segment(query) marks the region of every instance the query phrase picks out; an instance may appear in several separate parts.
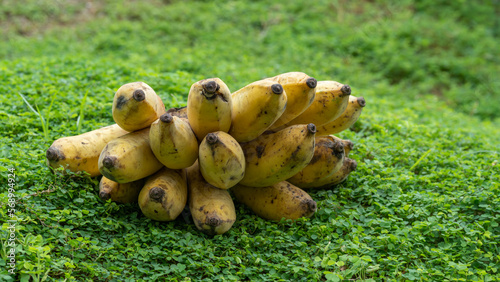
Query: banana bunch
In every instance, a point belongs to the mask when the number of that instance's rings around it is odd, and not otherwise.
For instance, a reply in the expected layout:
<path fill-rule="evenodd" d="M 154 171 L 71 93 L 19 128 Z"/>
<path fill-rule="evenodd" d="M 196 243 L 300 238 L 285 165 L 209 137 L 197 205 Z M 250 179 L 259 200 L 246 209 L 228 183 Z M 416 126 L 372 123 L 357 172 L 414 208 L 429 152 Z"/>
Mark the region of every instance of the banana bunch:
<path fill-rule="evenodd" d="M 333 135 L 349 128 L 357 121 L 366 103 L 363 97 L 353 96 L 349 85 L 330 80 L 319 81 L 302 72 L 289 72 L 253 82 L 234 92 L 219 78 L 204 79 L 194 83 L 187 94 L 187 107 L 165 109 L 163 101 L 150 86 L 143 82 L 124 83 L 115 93 L 111 111 L 115 124 L 78 135 L 57 139 L 47 150 L 46 157 L 49 167 L 56 172 L 81 172 L 93 177 L 101 176 L 98 197 L 104 201 L 112 201 L 125 204 L 136 203 L 144 216 L 155 221 L 173 221 L 180 215 L 190 214 L 194 227 L 209 236 L 226 233 L 237 220 L 234 200 L 264 219 L 275 221 L 313 216 L 318 205 L 306 191 L 329 188 L 343 182 L 357 166 L 357 161 L 348 157 L 354 143 Z"/>

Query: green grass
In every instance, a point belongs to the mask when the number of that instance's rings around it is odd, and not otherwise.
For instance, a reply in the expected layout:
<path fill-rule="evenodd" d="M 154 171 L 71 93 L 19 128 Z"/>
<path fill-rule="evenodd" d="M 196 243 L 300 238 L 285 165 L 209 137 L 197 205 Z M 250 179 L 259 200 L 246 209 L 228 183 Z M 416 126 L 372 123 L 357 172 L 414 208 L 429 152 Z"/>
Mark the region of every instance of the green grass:
<path fill-rule="evenodd" d="M 232 1 L 227 3 L 211 1 L 148 1 L 121 2 L 102 0 L 90 7 L 79 1 L 7 1 L 0 9 L 0 93 L 0 176 L 3 185 L 0 194 L 0 216 L 3 227 L 0 237 L 0 280 L 66 280 L 129 281 L 153 278 L 172 280 L 238 280 L 339 281 L 348 279 L 386 281 L 498 281 L 500 276 L 500 130 L 497 125 L 500 120 L 498 25 L 494 1 L 362 1 L 294 1 L 286 5 L 270 1 Z M 310 219 L 272 223 L 259 218 L 243 206 L 236 204 L 238 218 L 232 229 L 222 236 L 207 237 L 181 218 L 165 224 L 146 219 L 135 204 L 123 205 L 98 200 L 98 178 L 52 174 L 45 163 L 45 151 L 56 138 L 83 133 L 113 123 L 111 112 L 112 98 L 119 85 L 142 80 L 154 88 L 168 107 L 184 106 L 191 83 L 207 77 L 221 77 L 233 91 L 255 80 L 289 71 L 303 71 L 320 80 L 333 79 L 351 85 L 354 96 L 364 96 L 368 104 L 352 129 L 338 135 L 355 143 L 351 156 L 358 162 L 358 168 L 343 185 L 309 193 L 318 203 L 318 212 Z M 8 168 L 16 169 L 15 195 L 17 199 L 16 276 L 11 278 L 4 266 L 7 259 Z"/>

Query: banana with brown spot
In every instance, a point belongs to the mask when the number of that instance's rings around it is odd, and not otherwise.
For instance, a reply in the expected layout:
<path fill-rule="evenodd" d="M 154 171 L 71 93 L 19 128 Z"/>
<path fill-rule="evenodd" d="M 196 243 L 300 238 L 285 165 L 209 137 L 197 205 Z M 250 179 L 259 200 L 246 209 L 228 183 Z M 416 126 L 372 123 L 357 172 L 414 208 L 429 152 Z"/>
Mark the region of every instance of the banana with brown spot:
<path fill-rule="evenodd" d="M 130 132 L 139 130 L 147 127 L 164 113 L 165 113 L 165 107 L 161 99 L 150 86 L 143 82 L 133 82 L 121 86 L 116 92 L 113 100 L 112 113 L 114 121 L 122 128 Z"/>
<path fill-rule="evenodd" d="M 351 92 L 351 88 L 347 85 L 334 81 L 319 81 L 317 84 L 315 96 L 313 103 L 301 114 L 286 124 L 286 126 L 297 124 L 302 124 L 313 123 L 318 127 L 334 120 L 337 118 L 346 110 Z"/>
<path fill-rule="evenodd" d="M 191 86 L 188 97 L 187 106 L 187 114 L 189 122 L 195 134 L 200 142 L 209 132 L 221 131 L 228 132 L 231 125 L 232 100 L 230 91 L 225 83 L 220 78 L 211 78 L 196 82 Z"/>
<path fill-rule="evenodd" d="M 313 183 L 334 173 L 342 167 L 344 159 L 344 144 L 339 140 L 334 139 L 330 136 L 325 136 L 323 137 L 316 137 L 314 155 L 308 165 L 298 173 L 287 180 L 294 185 L 301 187 L 302 184 Z"/>
<path fill-rule="evenodd" d="M 354 160 L 346 157 L 340 169 L 334 173 L 326 177 L 320 179 L 314 182 L 301 184 L 300 186 L 302 189 L 323 188 L 330 188 L 331 186 L 339 184 L 346 180 L 350 173 L 356 170 L 357 166 L 357 162 Z"/>
<path fill-rule="evenodd" d="M 139 194 L 144 184 L 145 180 L 143 179 L 127 183 L 118 183 L 107 178 L 103 176 L 100 181 L 99 186 L 99 196 L 101 200 L 106 201 L 110 199 L 115 202 L 122 203 L 133 203 L 137 202 Z"/>
<path fill-rule="evenodd" d="M 195 164 L 187 169 L 189 197 L 188 199 L 189 207 L 193 220 L 197 228 L 204 233 L 210 235 L 218 235 L 227 232 L 232 226 L 236 220 L 236 213 L 233 201 L 228 191 L 229 190 L 220 189 L 213 186 L 206 182 L 200 172 L 198 162 L 195 163 Z"/>
<path fill-rule="evenodd" d="M 150 127 L 139 131 L 132 132 L 112 140 L 105 146 L 100 155 L 98 162 L 98 166 L 101 173 L 108 178 L 119 183 L 126 183 L 138 180 L 151 175 L 163 167 L 163 165 L 155 156 L 150 147 L 149 140 L 149 135 Z"/>
<path fill-rule="evenodd" d="M 270 128 L 270 130 L 276 131 L 282 128 L 282 126 L 286 124 L 304 112 L 312 103 L 314 101 L 317 83 L 316 79 L 302 72 L 288 72 L 267 79 L 277 82 L 282 85 L 286 94 L 287 100 L 286 108 L 283 114 L 279 118 Z"/>
<path fill-rule="evenodd" d="M 244 154 L 240 145 L 232 136 L 222 131 L 207 134 L 207 135 L 201 143 L 199 149 L 199 162 L 200 170 L 205 180 L 212 185 L 221 189 L 227 189 L 235 185 L 244 177 L 245 169 L 245 161 Z"/>
<path fill-rule="evenodd" d="M 240 202 L 252 210 L 257 215 L 265 219 L 279 222 L 282 218 L 295 220 L 302 217 L 310 217 L 317 211 L 317 203 L 312 199 L 308 193 L 286 181 L 282 181 L 271 186 L 265 187 L 251 187 L 238 184 L 231 189 L 237 201 Z"/>
<path fill-rule="evenodd" d="M 239 142 L 248 142 L 258 137 L 270 127 L 284 112 L 287 104 L 287 98 L 282 86 L 280 84 L 270 80 L 260 80 L 245 86 L 232 94 L 233 105 L 232 114 L 232 125 L 229 134 L 235 138 Z"/>
<path fill-rule="evenodd" d="M 198 157 L 198 141 L 189 124 L 181 118 L 165 113 L 156 121 L 151 125 L 149 135 L 149 140 L 152 151 L 158 160 L 167 167 L 173 169 L 179 169 L 186 168 L 194 164 L 194 163 Z"/>
<path fill-rule="evenodd" d="M 146 217 L 158 221 L 171 221 L 176 219 L 183 210 L 187 202 L 187 186 L 186 173 L 184 169 L 174 170 L 165 167 L 154 174 L 148 177 L 144 186 L 140 192 L 138 201 L 140 209 Z"/>
<path fill-rule="evenodd" d="M 109 141 L 129 133 L 116 124 L 112 125 L 74 136 L 65 137 L 55 140 L 46 152 L 47 163 L 49 167 L 55 169 L 61 166 L 66 170 L 67 169 L 73 172 L 86 172 L 92 177 L 101 175 L 98 166 L 98 160 L 101 152 Z"/>
<path fill-rule="evenodd" d="M 275 133 L 264 134 L 252 141 L 241 144 L 245 157 L 246 165 L 244 178 L 240 182 L 240 184 L 255 187 L 264 187 L 273 185 L 289 178 L 301 171 L 311 160 L 314 153 L 316 128 L 314 124 L 296 125 L 288 127 Z"/>
<path fill-rule="evenodd" d="M 339 133 L 351 127 L 358 119 L 361 114 L 362 110 L 366 105 L 366 100 L 362 97 L 356 97 L 351 95 L 349 98 L 349 102 L 347 107 L 345 111 L 335 120 L 317 127 L 318 129 L 317 135 L 321 136 Z"/>

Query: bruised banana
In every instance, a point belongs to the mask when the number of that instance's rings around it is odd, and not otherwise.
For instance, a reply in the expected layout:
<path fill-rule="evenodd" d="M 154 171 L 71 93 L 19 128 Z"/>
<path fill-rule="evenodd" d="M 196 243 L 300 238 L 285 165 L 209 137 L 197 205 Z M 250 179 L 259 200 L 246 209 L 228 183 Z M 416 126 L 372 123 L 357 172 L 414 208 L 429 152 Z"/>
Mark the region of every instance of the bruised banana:
<path fill-rule="evenodd" d="M 154 173 L 163 167 L 163 164 L 157 160 L 150 147 L 149 140 L 149 135 L 150 127 L 139 131 L 129 133 L 110 141 L 102 151 L 98 161 L 98 166 L 101 173 L 108 178 L 119 183 L 126 183 L 138 180 L 146 177 Z"/>
<path fill-rule="evenodd" d="M 286 126 L 297 124 L 302 124 L 313 123 L 317 126 L 323 125 L 336 119 L 344 112 L 347 106 L 351 92 L 349 85 L 345 85 L 334 81 L 319 81 L 317 84 L 315 97 L 313 103 L 301 114 L 286 124 Z"/>
<path fill-rule="evenodd" d="M 230 229 L 236 220 L 236 213 L 233 201 L 228 191 L 228 190 L 219 189 L 206 182 L 200 172 L 198 162 L 195 163 L 195 164 L 187 169 L 189 197 L 188 201 L 191 214 L 194 222 L 197 228 L 204 233 L 210 235 L 216 235 L 225 233 Z"/>
<path fill-rule="evenodd" d="M 252 141 L 241 144 L 245 157 L 246 164 L 245 175 L 239 184 L 255 187 L 264 187 L 273 185 L 289 178 L 301 171 L 311 160 L 314 153 L 316 128 L 314 124 L 296 125 L 288 127 L 275 133 L 264 134 Z"/>
<path fill-rule="evenodd" d="M 271 186 L 265 187 L 251 187 L 238 184 L 230 189 L 237 200 L 252 210 L 257 215 L 265 219 L 275 221 L 279 221 L 284 218 L 294 220 L 303 217 L 311 217 L 317 209 L 317 204 L 308 193 L 286 181 L 282 181 Z"/>
<path fill-rule="evenodd" d="M 358 119 L 361 114 L 363 108 L 366 104 L 364 97 L 356 97 L 351 95 L 349 98 L 349 102 L 345 111 L 336 119 L 328 123 L 318 126 L 317 133 L 318 136 L 322 136 L 326 135 L 335 134 L 343 131 L 351 127 Z"/>
<path fill-rule="evenodd" d="M 332 174 L 326 177 L 320 179 L 314 182 L 308 183 L 304 183 L 299 186 L 303 189 L 318 188 L 326 188 L 330 186 L 339 184 L 346 180 L 349 174 L 357 168 L 357 163 L 355 160 L 345 157 L 342 166 L 339 170 Z"/>
<path fill-rule="evenodd" d="M 314 155 L 308 165 L 297 174 L 287 180 L 294 185 L 301 187 L 302 184 L 315 182 L 334 173 L 342 167 L 344 159 L 344 144 L 339 140 L 334 139 L 330 136 L 326 136 L 324 137 L 316 137 Z"/>
<path fill-rule="evenodd" d="M 231 125 L 232 100 L 230 91 L 225 83 L 218 78 L 211 78 L 196 82 L 191 86 L 188 97 L 187 106 L 187 116 L 192 129 L 200 142 L 209 132 L 221 131 L 228 132 Z"/>
<path fill-rule="evenodd" d="M 48 165 L 52 168 L 55 169 L 61 166 L 65 169 L 68 169 L 73 172 L 86 172 L 92 177 L 101 175 L 98 166 L 99 155 L 108 142 L 112 140 L 128 133 L 115 123 L 114 125 L 108 126 L 75 136 L 65 137 L 55 140 L 46 152 L 46 157 Z"/>
<path fill-rule="evenodd" d="M 122 128 L 130 132 L 139 130 L 147 127 L 164 113 L 165 113 L 165 108 L 161 99 L 150 86 L 143 82 L 135 82 L 122 85 L 115 94 L 112 109 L 113 120 Z"/>
<path fill-rule="evenodd" d="M 233 107 L 232 112 L 232 126 L 228 133 L 239 142 L 248 142 L 258 137 L 272 125 L 284 112 L 287 104 L 287 98 L 282 86 L 279 84 L 270 80 L 261 80 L 252 83 L 240 89 L 232 94 Z"/>
<path fill-rule="evenodd" d="M 206 181 L 210 184 L 221 189 L 227 189 L 235 185 L 243 178 L 245 171 L 245 160 L 243 152 L 240 145 L 233 137 L 226 133 L 221 131 L 208 134 L 201 143 L 199 149 L 199 165 L 201 173 Z"/>
<path fill-rule="evenodd" d="M 106 201 L 110 199 L 115 202 L 122 203 L 132 203 L 137 202 L 139 194 L 144 184 L 144 179 L 139 180 L 127 183 L 118 183 L 107 178 L 103 176 L 100 181 L 99 188 L 99 196 L 101 200 Z"/>
<path fill-rule="evenodd" d="M 187 201 L 187 183 L 185 169 L 173 170 L 165 167 L 154 174 L 148 177 L 144 186 L 140 192 L 138 202 L 141 210 L 145 216 L 151 219 L 159 221 L 173 221 L 183 210 Z"/>
<path fill-rule="evenodd" d="M 268 79 L 276 82 L 282 85 L 286 94 L 287 100 L 286 108 L 284 112 L 274 124 L 269 128 L 275 131 L 281 129 L 281 127 L 289 122 L 304 112 L 312 103 L 315 97 L 317 82 L 315 78 L 311 77 L 304 73 L 300 72 L 291 72 L 287 73 L 284 73 Z"/>
<path fill-rule="evenodd" d="M 151 149 L 158 160 L 167 167 L 173 169 L 179 169 L 186 168 L 194 164 L 194 163 L 198 157 L 198 142 L 189 124 L 180 118 L 173 116 L 168 113 L 164 113 L 159 119 L 152 123 L 149 134 L 149 140 Z"/>

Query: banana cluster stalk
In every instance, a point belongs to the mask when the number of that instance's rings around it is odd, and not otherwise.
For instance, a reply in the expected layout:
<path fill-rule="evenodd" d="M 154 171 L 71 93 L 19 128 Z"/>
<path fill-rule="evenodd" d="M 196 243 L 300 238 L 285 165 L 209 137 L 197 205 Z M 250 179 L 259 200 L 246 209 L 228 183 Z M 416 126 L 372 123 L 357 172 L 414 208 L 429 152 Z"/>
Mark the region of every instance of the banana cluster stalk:
<path fill-rule="evenodd" d="M 111 112 L 115 124 L 75 136 L 64 137 L 54 141 L 46 153 L 47 165 L 56 172 L 63 171 L 83 172 L 93 177 L 101 175 L 98 197 L 105 202 L 112 201 L 124 204 L 137 203 L 143 215 L 151 221 L 175 221 L 181 213 L 186 222 L 190 216 L 196 228 L 209 236 L 224 234 L 230 230 L 237 218 L 233 197 L 260 217 L 271 221 L 292 220 L 314 216 L 318 205 L 307 192 L 317 189 L 330 189 L 346 180 L 357 167 L 357 162 L 348 156 L 355 146 L 352 141 L 340 138 L 337 134 L 351 127 L 358 119 L 366 103 L 363 97 L 353 96 L 349 85 L 331 80 L 319 81 L 302 72 L 290 72 L 253 82 L 232 93 L 220 78 L 205 79 L 194 83 L 187 94 L 187 106 L 165 110 L 163 101 L 150 86 L 143 82 L 125 83 L 115 92 Z"/>

